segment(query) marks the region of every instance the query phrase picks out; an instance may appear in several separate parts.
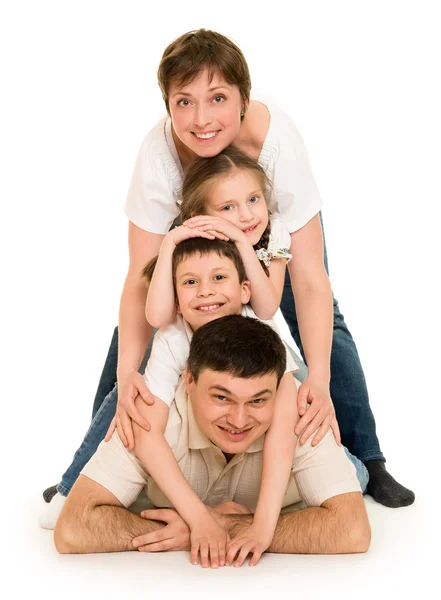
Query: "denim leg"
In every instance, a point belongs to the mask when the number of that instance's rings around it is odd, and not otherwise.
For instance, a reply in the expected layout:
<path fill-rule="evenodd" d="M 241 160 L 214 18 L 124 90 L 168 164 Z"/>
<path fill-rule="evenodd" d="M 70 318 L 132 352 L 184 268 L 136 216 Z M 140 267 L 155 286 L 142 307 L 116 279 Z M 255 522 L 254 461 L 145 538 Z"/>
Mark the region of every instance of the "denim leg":
<path fill-rule="evenodd" d="M 61 481 L 57 486 L 57 490 L 62 496 L 67 496 L 83 468 L 87 463 L 95 452 L 99 444 L 104 438 L 110 424 L 115 414 L 118 396 L 117 384 L 112 391 L 107 395 L 96 414 L 82 443 L 76 452 L 71 464 L 63 475 Z"/>
<path fill-rule="evenodd" d="M 57 486 L 57 490 L 62 496 L 67 496 L 83 468 L 87 463 L 95 452 L 98 446 L 105 436 L 116 411 L 118 395 L 117 384 L 113 388 L 105 397 L 95 414 L 88 431 L 76 453 L 71 464 L 63 475 L 61 481 Z M 156 330 L 154 330 L 143 360 L 139 369 L 140 372 L 144 372 L 149 356 L 150 357 L 153 340 Z M 118 333 L 116 327 L 112 340 L 113 345 L 115 340 L 117 348 Z M 109 359 L 112 353 L 112 344 L 107 357 Z M 107 365 L 111 363 L 107 359 L 104 369 L 105 371 Z M 105 380 L 103 371 L 100 382 Z"/>
<path fill-rule="evenodd" d="M 344 449 L 347 456 L 352 463 L 355 467 L 357 477 L 359 481 L 362 493 L 365 494 L 367 490 L 367 486 L 369 481 L 369 473 L 366 467 L 363 462 L 362 462 L 356 457 L 351 454 L 345 446 Z"/>
<path fill-rule="evenodd" d="M 112 391 L 116 384 L 117 380 L 118 347 L 118 327 L 115 327 L 111 342 L 103 369 L 98 386 L 94 401 L 92 415 L 92 421 L 108 394 Z"/>
<path fill-rule="evenodd" d="M 367 386 L 355 343 L 345 323 L 344 318 L 339 309 L 337 300 L 333 297 L 334 311 L 334 324 L 331 357 L 331 371 L 330 390 L 341 434 L 342 442 L 349 450 L 353 454 L 364 462 L 371 460 L 384 460 L 376 433 L 375 421 L 370 407 Z M 294 300 L 288 270 L 285 277 L 284 290 L 280 307 L 294 339 L 306 361 L 300 338 Z M 326 270 L 328 271 L 326 244 L 324 258 Z"/>

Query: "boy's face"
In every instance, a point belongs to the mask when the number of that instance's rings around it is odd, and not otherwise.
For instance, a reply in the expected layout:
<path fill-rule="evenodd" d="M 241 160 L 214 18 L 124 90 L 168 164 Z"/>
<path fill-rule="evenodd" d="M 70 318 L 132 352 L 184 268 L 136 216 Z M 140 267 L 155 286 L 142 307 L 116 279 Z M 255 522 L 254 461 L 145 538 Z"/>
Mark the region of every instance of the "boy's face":
<path fill-rule="evenodd" d="M 275 397 L 277 390 L 277 377 L 274 373 L 248 378 L 235 377 L 228 373 L 217 372 L 210 369 L 204 369 L 199 375 L 197 384 L 187 369 L 186 376 L 186 389 L 192 404 L 195 419 L 202 433 L 226 454 L 237 454 L 246 451 L 252 443 L 267 431 L 273 418 Z"/>
<path fill-rule="evenodd" d="M 205 255 L 196 254 L 184 260 L 177 266 L 176 276 L 177 312 L 185 318 L 194 331 L 205 324 L 215 319 L 232 314 L 241 314 L 243 304 L 248 304 L 250 297 L 250 286 L 248 281 L 240 283 L 235 265 L 231 259 L 219 255 L 215 252 L 211 252 Z"/>

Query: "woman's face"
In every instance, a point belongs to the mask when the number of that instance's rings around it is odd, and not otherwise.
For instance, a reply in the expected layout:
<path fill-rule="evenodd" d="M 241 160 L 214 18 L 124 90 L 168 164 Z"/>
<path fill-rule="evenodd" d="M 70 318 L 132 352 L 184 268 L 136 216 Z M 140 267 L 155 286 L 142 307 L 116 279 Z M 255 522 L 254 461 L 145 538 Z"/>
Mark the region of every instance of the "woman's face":
<path fill-rule="evenodd" d="M 169 91 L 169 106 L 174 134 L 178 139 L 190 152 L 202 157 L 211 157 L 216 155 L 232 143 L 240 131 L 241 123 L 240 114 L 244 107 L 238 86 L 228 84 L 220 74 L 216 73 L 210 82 L 209 72 L 206 67 L 195 80 L 180 87 L 172 82 Z"/>
<path fill-rule="evenodd" d="M 232 173 L 216 179 L 207 185 L 205 193 L 205 214 L 223 218 L 235 225 L 245 233 L 253 246 L 260 240 L 268 224 L 269 216 L 266 202 L 260 179 L 253 171 L 242 169 L 237 169 Z"/>

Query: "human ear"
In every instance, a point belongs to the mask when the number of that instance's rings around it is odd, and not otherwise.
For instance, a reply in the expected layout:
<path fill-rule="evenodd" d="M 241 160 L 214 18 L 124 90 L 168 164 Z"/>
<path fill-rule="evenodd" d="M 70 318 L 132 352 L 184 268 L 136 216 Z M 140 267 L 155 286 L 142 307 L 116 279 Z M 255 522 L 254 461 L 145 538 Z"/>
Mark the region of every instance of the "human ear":
<path fill-rule="evenodd" d="M 194 383 L 194 379 L 187 366 L 185 373 L 185 380 L 186 392 L 190 397 L 191 393 L 192 387 Z"/>
<path fill-rule="evenodd" d="M 251 295 L 251 290 L 250 281 L 246 280 L 242 283 L 242 290 L 241 295 L 242 293 L 241 301 L 244 305 L 249 303 Z"/>

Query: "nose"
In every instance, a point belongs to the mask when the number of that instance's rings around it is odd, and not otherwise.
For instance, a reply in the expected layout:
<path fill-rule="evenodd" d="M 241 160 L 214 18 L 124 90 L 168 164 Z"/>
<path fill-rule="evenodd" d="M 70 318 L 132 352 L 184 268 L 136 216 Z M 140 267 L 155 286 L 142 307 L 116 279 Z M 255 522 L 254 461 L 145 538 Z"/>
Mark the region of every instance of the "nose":
<path fill-rule="evenodd" d="M 248 222 L 252 220 L 253 218 L 253 214 L 249 206 L 247 205 L 241 207 L 239 215 L 240 222 Z"/>
<path fill-rule="evenodd" d="M 242 429 L 247 425 L 249 420 L 246 407 L 244 406 L 235 406 L 230 409 L 227 417 L 228 423 L 233 427 L 237 429 Z"/>
<path fill-rule="evenodd" d="M 194 116 L 194 124 L 202 130 L 210 123 L 213 121 L 209 113 L 209 108 L 203 104 L 199 104 L 196 108 Z"/>
<path fill-rule="evenodd" d="M 214 294 L 214 291 L 211 285 L 210 286 L 210 281 L 205 282 L 201 281 L 198 287 L 197 292 L 198 297 L 206 297 L 210 296 Z"/>

